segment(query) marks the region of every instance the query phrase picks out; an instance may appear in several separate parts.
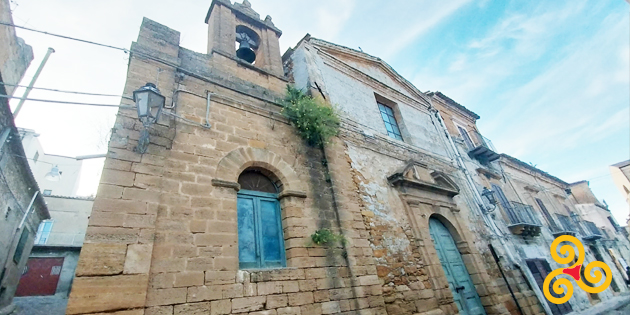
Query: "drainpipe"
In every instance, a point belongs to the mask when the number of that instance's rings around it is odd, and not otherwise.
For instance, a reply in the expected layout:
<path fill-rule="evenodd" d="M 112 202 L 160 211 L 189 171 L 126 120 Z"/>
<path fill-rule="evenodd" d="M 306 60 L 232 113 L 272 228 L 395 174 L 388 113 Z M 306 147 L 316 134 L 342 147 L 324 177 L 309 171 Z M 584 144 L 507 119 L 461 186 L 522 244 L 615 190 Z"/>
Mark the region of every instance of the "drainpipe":
<path fill-rule="evenodd" d="M 206 111 L 205 122 L 204 127 L 209 128 L 211 127 L 211 124 L 209 122 L 209 117 L 210 107 L 211 97 L 212 93 L 210 91 L 206 91 L 207 94 L 206 99 Z"/>
<path fill-rule="evenodd" d="M 16 119 L 18 114 L 21 109 L 31 90 L 32 90 L 35 83 L 48 60 L 51 54 L 56 51 L 54 49 L 49 47 L 47 52 L 45 56 L 39 66 L 30 83 L 26 89 L 21 99 L 18 104 L 13 113 L 14 119 Z"/>
<path fill-rule="evenodd" d="M 10 258 L 11 260 L 9 253 L 14 244 L 16 239 L 20 233 L 27 219 L 30 212 L 33 207 L 34 202 L 40 191 L 36 191 L 32 197 L 32 198 L 20 222 L 20 223 L 15 231 L 12 236 L 10 245 L 9 252 L 7 252 L 7 256 L 3 265 L 2 265 L 4 269 L 6 269 L 8 264 L 9 264 Z M 2 283 L 4 279 L 0 279 L 0 284 Z"/>
<path fill-rule="evenodd" d="M 510 285 L 505 275 L 501 266 L 499 258 L 492 244 L 489 244 L 488 246 L 496 264 L 500 272 L 502 277 L 505 282 L 512 297 L 521 315 L 525 314 L 522 309 Z"/>

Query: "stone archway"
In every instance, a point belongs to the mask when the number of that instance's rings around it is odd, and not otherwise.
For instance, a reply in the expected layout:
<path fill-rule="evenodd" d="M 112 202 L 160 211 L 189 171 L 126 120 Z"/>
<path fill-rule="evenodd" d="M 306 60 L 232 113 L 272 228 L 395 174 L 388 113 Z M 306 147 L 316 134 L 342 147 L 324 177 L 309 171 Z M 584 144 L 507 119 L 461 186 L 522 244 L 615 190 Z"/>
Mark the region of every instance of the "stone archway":
<path fill-rule="evenodd" d="M 306 188 L 304 183 L 300 180 L 294 169 L 278 155 L 273 152 L 265 149 L 247 147 L 233 150 L 220 160 L 217 166 L 215 177 L 212 182 L 214 186 L 230 187 L 239 190 L 238 177 L 245 169 L 256 167 L 264 169 L 272 173 L 282 184 L 280 198 L 287 196 L 291 196 L 306 197 Z"/>

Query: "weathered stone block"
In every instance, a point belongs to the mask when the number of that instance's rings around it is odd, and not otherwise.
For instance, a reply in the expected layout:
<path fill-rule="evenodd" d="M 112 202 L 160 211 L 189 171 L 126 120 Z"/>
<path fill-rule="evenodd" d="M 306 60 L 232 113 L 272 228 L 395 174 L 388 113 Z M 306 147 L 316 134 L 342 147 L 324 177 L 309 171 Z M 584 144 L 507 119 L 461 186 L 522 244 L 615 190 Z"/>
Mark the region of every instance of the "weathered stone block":
<path fill-rule="evenodd" d="M 97 277 L 76 277 L 73 283 L 73 289 L 68 301 L 67 314 L 78 314 L 111 311 L 121 309 L 128 309 L 144 307 L 147 294 L 148 275 L 115 275 L 117 276 Z"/>
<path fill-rule="evenodd" d="M 154 306 L 163 305 L 178 304 L 187 302 L 187 288 L 170 288 L 168 289 L 152 289 L 147 292 L 146 303 L 147 306 Z"/>
<path fill-rule="evenodd" d="M 262 310 L 266 301 L 266 296 L 260 296 L 258 297 L 236 298 L 232 300 L 232 313 L 241 313 L 255 311 Z"/>
<path fill-rule="evenodd" d="M 124 244 L 85 243 L 82 248 L 80 258 L 76 270 L 76 276 L 87 276 L 110 275 L 122 273 L 125 260 L 125 255 L 128 247 Z"/>
<path fill-rule="evenodd" d="M 178 305 L 174 305 L 174 315 L 208 315 L 210 312 L 211 306 L 210 302 L 201 302 L 199 303 L 190 303 Z"/>
<path fill-rule="evenodd" d="M 124 274 L 148 274 L 150 269 L 153 244 L 129 244 L 128 247 L 124 267 Z"/>

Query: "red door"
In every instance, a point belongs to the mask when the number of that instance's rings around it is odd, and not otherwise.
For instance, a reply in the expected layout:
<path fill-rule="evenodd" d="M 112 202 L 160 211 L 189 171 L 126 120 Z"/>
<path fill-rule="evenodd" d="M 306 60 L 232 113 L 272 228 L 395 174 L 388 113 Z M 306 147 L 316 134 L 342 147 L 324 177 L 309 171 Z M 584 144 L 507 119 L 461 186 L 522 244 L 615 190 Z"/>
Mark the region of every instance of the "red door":
<path fill-rule="evenodd" d="M 61 271 L 64 259 L 65 258 L 29 258 L 26 269 L 21 277 L 15 296 L 21 296 L 55 295 L 55 294 Z"/>

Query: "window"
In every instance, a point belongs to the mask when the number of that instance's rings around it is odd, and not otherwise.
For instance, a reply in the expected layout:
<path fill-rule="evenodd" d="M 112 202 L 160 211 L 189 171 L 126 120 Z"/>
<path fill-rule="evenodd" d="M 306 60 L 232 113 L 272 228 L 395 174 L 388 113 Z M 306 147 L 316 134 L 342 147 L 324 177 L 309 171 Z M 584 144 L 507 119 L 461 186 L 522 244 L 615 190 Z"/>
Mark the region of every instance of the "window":
<path fill-rule="evenodd" d="M 12 209 L 9 207 L 7 207 L 7 209 L 5 213 L 5 217 L 4 215 L 5 220 L 8 219 L 8 218 L 10 214 Z"/>
<path fill-rule="evenodd" d="M 36 152 L 33 158 L 34 163 L 36 163 L 38 160 L 39 156 L 39 152 Z"/>
<path fill-rule="evenodd" d="M 469 149 L 470 150 L 474 149 L 475 147 L 466 129 L 458 125 L 457 126 L 457 127 L 464 141 Z"/>
<path fill-rule="evenodd" d="M 22 232 L 17 247 L 13 256 L 13 261 L 18 265 L 22 257 L 28 238 L 28 230 L 25 228 Z"/>
<path fill-rule="evenodd" d="M 43 245 L 46 244 L 51 232 L 53 221 L 43 221 L 39 225 L 35 240 L 35 244 Z"/>
<path fill-rule="evenodd" d="M 557 231 L 559 229 L 556 223 L 549 212 L 548 211 L 542 200 L 535 198 L 536 201 L 543 213 L 550 225 L 553 229 Z"/>
<path fill-rule="evenodd" d="M 286 267 L 283 235 L 277 185 L 258 170 L 247 170 L 239 176 L 238 182 L 242 186 L 238 193 L 237 202 L 239 258 L 239 269 Z"/>
<path fill-rule="evenodd" d="M 543 290 L 544 282 L 546 277 L 552 270 L 550 266 L 546 260 L 542 259 L 526 259 L 527 266 L 540 289 Z M 547 304 L 551 310 L 553 315 L 560 315 L 569 313 L 573 311 L 570 303 L 567 302 L 563 304 L 559 304 L 547 303 Z M 552 279 L 549 287 L 553 287 L 553 285 L 557 279 L 557 277 Z M 552 290 L 550 290 L 551 295 L 555 297 L 561 297 Z"/>
<path fill-rule="evenodd" d="M 47 195 L 48 196 L 52 194 L 52 190 L 45 189 L 43 192 L 43 195 Z"/>
<path fill-rule="evenodd" d="M 403 141 L 398 124 L 394 115 L 392 108 L 386 105 L 377 102 L 383 121 L 384 121 L 388 136 L 398 140 Z"/>

